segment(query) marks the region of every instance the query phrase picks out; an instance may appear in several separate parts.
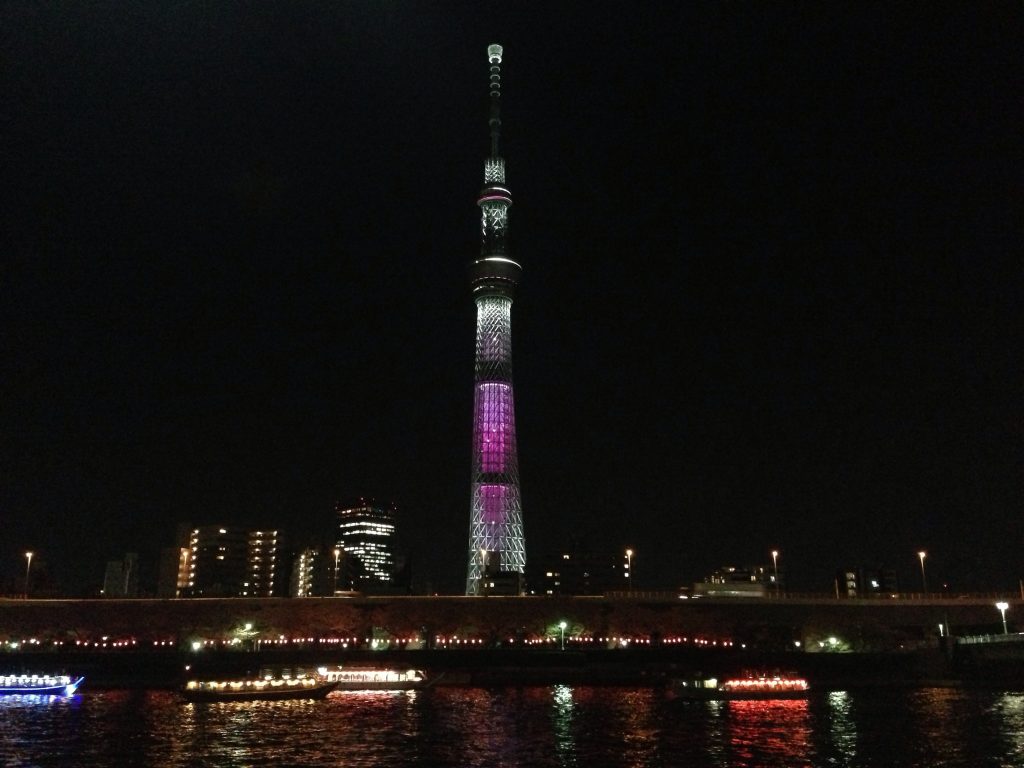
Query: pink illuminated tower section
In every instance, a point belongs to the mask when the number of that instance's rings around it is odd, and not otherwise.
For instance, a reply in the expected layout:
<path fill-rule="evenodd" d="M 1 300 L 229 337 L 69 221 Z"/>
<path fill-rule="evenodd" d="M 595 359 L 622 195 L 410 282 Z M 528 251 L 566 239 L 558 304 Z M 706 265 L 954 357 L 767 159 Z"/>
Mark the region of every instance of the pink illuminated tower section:
<path fill-rule="evenodd" d="M 488 46 L 491 154 L 485 162 L 484 185 L 478 201 L 481 210 L 482 244 L 480 255 L 470 266 L 472 288 L 477 310 L 471 508 L 466 595 L 484 595 L 492 579 L 500 579 L 503 584 L 520 584 L 525 567 L 525 548 L 516 441 L 511 356 L 511 306 L 522 268 L 510 255 L 508 239 L 508 211 L 513 201 L 505 183 L 504 161 L 499 153 L 502 46 Z"/>

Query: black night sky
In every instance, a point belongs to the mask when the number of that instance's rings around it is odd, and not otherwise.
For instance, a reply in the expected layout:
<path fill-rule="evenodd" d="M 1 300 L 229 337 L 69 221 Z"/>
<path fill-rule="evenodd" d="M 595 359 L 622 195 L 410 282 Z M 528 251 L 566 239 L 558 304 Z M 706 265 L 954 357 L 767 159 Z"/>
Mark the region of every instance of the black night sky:
<path fill-rule="evenodd" d="M 1019 4 L 559 3 L 10 3 L 0 9 L 3 195 L 0 379 L 0 589 L 16 590 L 30 548 L 70 593 L 99 584 L 105 561 L 137 550 L 151 569 L 179 522 L 278 525 L 298 539 L 331 530 L 333 501 L 366 495 L 395 502 L 418 583 L 452 593 L 463 588 L 468 530 L 474 321 L 465 265 L 479 251 L 477 197 L 487 148 L 487 43 L 504 44 L 503 149 L 513 196 L 512 241 L 526 272 L 512 315 L 521 476 L 529 560 L 583 533 L 594 549 L 634 549 L 637 586 L 675 587 L 725 564 L 767 563 L 776 546 L 794 587 L 826 591 L 837 566 L 886 562 L 915 587 L 918 549 L 928 550 L 929 581 L 956 589 L 1013 589 L 1024 575 L 1021 200 L 1022 11 Z"/>

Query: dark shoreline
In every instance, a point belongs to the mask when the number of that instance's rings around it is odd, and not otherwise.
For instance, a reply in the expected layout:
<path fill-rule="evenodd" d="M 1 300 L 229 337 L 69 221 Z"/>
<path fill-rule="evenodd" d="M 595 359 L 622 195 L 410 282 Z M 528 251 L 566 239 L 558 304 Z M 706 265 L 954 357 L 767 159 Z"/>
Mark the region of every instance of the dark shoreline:
<path fill-rule="evenodd" d="M 260 670 L 301 667 L 307 669 L 326 664 L 422 669 L 439 678 L 437 685 L 489 687 L 551 685 L 665 686 L 671 678 L 698 675 L 737 675 L 749 670 L 779 671 L 804 677 L 819 691 L 864 688 L 949 687 L 995 687 L 1024 690 L 1024 661 L 1014 658 L 954 658 L 938 649 L 893 653 L 764 653 L 745 651 L 644 648 L 627 650 L 549 651 L 492 649 L 472 650 L 334 651 L 313 650 L 237 651 L 205 651 L 197 652 L 134 650 L 54 652 L 50 651 L 0 653 L 0 672 L 72 672 L 86 675 L 88 687 L 96 689 L 176 689 L 190 675 L 244 676 L 257 674 Z"/>

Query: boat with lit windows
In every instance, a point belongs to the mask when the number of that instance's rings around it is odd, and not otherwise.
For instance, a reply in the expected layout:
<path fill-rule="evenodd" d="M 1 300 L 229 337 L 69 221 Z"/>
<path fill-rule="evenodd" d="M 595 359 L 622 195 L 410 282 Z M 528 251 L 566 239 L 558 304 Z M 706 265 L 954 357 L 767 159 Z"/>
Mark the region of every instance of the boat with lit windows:
<path fill-rule="evenodd" d="M 84 676 L 75 677 L 67 675 L 47 675 L 29 674 L 8 675 L 0 674 L 0 695 L 73 696 L 84 681 Z"/>
<path fill-rule="evenodd" d="M 186 700 L 195 702 L 265 700 L 316 699 L 323 698 L 334 689 L 335 683 L 318 676 L 309 676 L 301 675 L 296 677 L 286 676 L 268 676 L 256 679 L 251 678 L 230 680 L 190 680 L 181 688 L 181 693 Z"/>
<path fill-rule="evenodd" d="M 810 692 L 810 687 L 807 681 L 801 678 L 782 675 L 752 675 L 721 680 L 715 678 L 675 679 L 671 680 L 671 689 L 677 698 L 691 700 L 777 700 L 806 698 Z"/>
<path fill-rule="evenodd" d="M 320 677 L 335 683 L 335 690 L 341 691 L 350 690 L 412 690 L 426 688 L 436 682 L 436 678 L 428 678 L 423 671 L 414 669 L 402 670 L 383 668 L 353 667 L 339 667 L 334 668 L 320 667 L 317 672 Z"/>

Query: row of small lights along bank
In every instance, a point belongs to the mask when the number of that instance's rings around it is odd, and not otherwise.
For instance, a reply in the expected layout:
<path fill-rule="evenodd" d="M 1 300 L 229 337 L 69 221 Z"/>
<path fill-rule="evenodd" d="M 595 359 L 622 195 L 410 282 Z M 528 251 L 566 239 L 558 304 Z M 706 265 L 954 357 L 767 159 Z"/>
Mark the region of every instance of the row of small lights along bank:
<path fill-rule="evenodd" d="M 587 645 L 597 643 L 606 644 L 610 647 L 626 647 L 632 645 L 669 645 L 690 644 L 701 647 L 735 647 L 733 640 L 683 636 L 666 637 L 653 640 L 648 637 L 616 636 L 599 637 L 572 635 L 564 638 L 552 637 L 518 640 L 512 637 L 506 639 L 508 645 L 539 646 L 559 644 Z M 377 648 L 392 646 L 402 647 L 423 643 L 420 637 L 390 639 L 347 637 L 318 638 L 310 637 L 288 637 L 280 634 L 277 638 L 257 639 L 260 646 L 313 645 L 340 645 L 343 649 L 362 645 Z M 76 640 L 72 646 L 71 641 L 55 640 L 47 642 L 35 638 L 8 641 L 5 646 L 10 650 L 20 650 L 23 646 L 78 649 L 139 649 L 139 641 L 134 638 L 123 638 L 113 639 L 107 635 L 98 639 Z M 479 638 L 437 635 L 434 639 L 435 646 L 481 648 L 488 646 L 488 641 Z M 188 642 L 192 650 L 237 647 L 243 643 L 238 637 L 227 639 L 197 639 Z M 151 641 L 151 648 L 177 648 L 181 642 L 171 638 Z M 747 644 L 740 644 L 741 649 Z"/>

